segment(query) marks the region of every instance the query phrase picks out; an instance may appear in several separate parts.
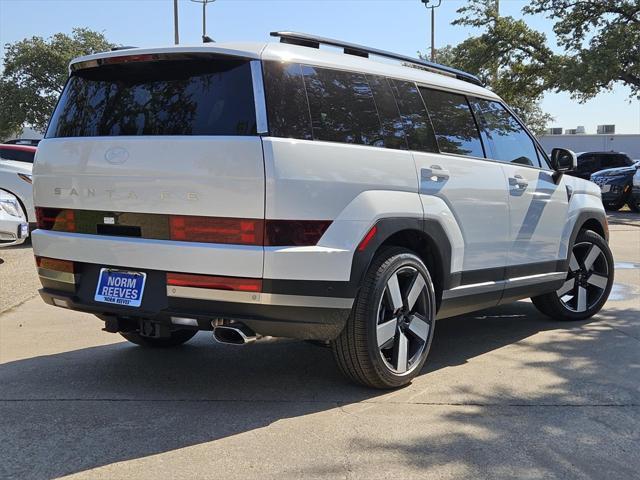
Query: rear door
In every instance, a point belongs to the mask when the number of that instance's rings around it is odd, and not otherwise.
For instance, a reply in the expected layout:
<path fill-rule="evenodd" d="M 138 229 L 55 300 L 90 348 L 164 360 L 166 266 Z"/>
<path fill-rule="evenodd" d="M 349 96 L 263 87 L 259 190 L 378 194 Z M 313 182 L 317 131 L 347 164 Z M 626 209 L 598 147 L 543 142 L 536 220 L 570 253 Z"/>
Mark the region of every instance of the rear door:
<path fill-rule="evenodd" d="M 464 95 L 419 87 L 430 117 L 429 131 L 432 123 L 437 145 L 417 145 L 413 152 L 420 178 L 420 191 L 427 213 L 430 196 L 443 201 L 451 211 L 460 228 L 464 242 L 464 250 L 461 268 L 463 283 L 472 284 L 503 279 L 504 269 L 506 264 L 509 222 L 508 201 L 504 175 L 500 164 L 485 161 L 480 136 L 469 105 Z M 405 87 L 405 97 L 410 100 L 412 92 L 410 88 Z M 415 151 L 428 148 L 440 154 Z M 425 138 L 426 134 L 422 134 L 419 138 Z"/>
<path fill-rule="evenodd" d="M 500 102 L 481 99 L 471 99 L 472 105 L 481 125 L 488 149 L 487 155 L 491 159 L 502 163 L 508 181 L 510 221 L 507 277 L 513 278 L 556 271 L 556 263 L 568 212 L 568 197 L 566 187 L 562 179 L 556 184 L 552 171 L 542 167 L 534 141 L 518 121 Z"/>
<path fill-rule="evenodd" d="M 77 233 L 135 236 L 157 240 L 180 240 L 210 243 L 254 244 L 236 265 L 226 265 L 224 259 L 209 267 L 211 272 L 252 277 L 261 276 L 263 259 L 262 229 L 253 241 L 236 228 L 244 224 L 233 219 L 260 220 L 254 225 L 261 225 L 264 217 L 264 170 L 261 141 L 257 133 L 251 62 L 237 57 L 192 54 L 180 56 L 158 56 L 112 57 L 102 65 L 73 71 L 54 113 L 46 137 L 39 145 L 39 160 L 35 168 L 35 202 L 37 206 L 77 210 L 76 229 Z M 214 228 L 200 219 L 229 219 Z M 173 222 L 180 215 L 181 222 Z"/>

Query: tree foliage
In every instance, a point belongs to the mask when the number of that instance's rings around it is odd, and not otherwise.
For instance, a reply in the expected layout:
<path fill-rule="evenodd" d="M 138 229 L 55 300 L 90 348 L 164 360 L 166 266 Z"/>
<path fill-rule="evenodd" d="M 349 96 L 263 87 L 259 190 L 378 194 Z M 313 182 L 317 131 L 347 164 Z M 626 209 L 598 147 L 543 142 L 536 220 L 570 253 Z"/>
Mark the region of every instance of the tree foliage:
<path fill-rule="evenodd" d="M 68 76 L 68 65 L 72 58 L 108 50 L 114 46 L 101 33 L 82 28 L 75 28 L 70 35 L 59 33 L 47 39 L 40 37 L 28 38 L 5 46 L 4 68 L 0 77 L 0 138 L 16 134 L 27 124 L 40 131 L 44 131 L 59 96 L 62 91 Z"/>
<path fill-rule="evenodd" d="M 523 21 L 508 17 L 499 16 L 494 3 L 478 0 L 474 0 L 457 11 L 461 15 L 453 24 L 470 26 L 484 30 L 481 35 L 469 38 L 456 46 L 448 46 L 438 51 L 437 58 L 438 62 L 473 73 L 508 103 L 534 132 L 541 133 L 551 117 L 542 111 L 539 104 L 544 92 L 552 86 L 548 72 L 556 60 L 551 50 L 547 47 L 545 35 L 532 29 Z"/>
<path fill-rule="evenodd" d="M 596 1 L 576 0 L 534 0 L 522 11 L 529 14 L 544 14 L 555 21 L 554 30 L 559 44 L 564 50 L 564 55 L 560 57 L 560 68 L 556 69 L 555 87 L 559 90 L 569 91 L 577 98 L 583 101 L 593 97 L 604 90 L 611 90 L 616 83 L 623 83 L 630 87 L 632 96 L 640 96 L 640 0 L 600 0 Z"/>

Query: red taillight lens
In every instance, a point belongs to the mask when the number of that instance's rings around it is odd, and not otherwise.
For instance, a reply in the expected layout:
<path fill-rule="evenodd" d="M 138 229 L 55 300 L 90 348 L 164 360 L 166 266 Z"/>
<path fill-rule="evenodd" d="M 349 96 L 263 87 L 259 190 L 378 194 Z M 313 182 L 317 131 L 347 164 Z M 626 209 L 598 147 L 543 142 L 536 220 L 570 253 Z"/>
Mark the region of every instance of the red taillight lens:
<path fill-rule="evenodd" d="M 265 231 L 265 245 L 270 246 L 309 246 L 316 245 L 320 239 L 332 222 L 324 220 L 319 221 L 313 220 L 267 220 Z"/>
<path fill-rule="evenodd" d="M 75 266 L 73 261 L 70 261 L 45 257 L 41 257 L 35 256 L 37 267 L 66 273 L 75 273 Z"/>
<path fill-rule="evenodd" d="M 36 207 L 36 214 L 37 226 L 39 229 L 60 231 L 67 232 L 75 232 L 76 228 L 75 219 L 75 211 L 68 209 L 62 209 L 50 208 Z"/>
<path fill-rule="evenodd" d="M 262 288 L 262 279 L 229 277 L 176 273 L 167 273 L 167 285 L 177 286 L 202 288 L 250 292 L 261 292 Z"/>
<path fill-rule="evenodd" d="M 255 245 L 262 245 L 263 237 L 263 221 L 254 219 L 221 218 L 190 216 L 170 216 L 170 238 L 173 240 L 212 243 Z"/>

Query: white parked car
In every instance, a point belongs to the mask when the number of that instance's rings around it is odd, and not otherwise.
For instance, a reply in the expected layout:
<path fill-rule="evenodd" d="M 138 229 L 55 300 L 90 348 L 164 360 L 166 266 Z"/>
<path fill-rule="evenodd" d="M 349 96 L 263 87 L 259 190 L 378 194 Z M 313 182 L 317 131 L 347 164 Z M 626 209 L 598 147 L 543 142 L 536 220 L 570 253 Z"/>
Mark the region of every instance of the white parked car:
<path fill-rule="evenodd" d="M 4 247 L 16 245 L 23 243 L 29 237 L 29 228 L 26 217 L 18 200 L 15 196 L 10 193 L 0 189 L 0 247 Z"/>
<path fill-rule="evenodd" d="M 29 146 L 0 144 L 0 188 L 12 194 L 17 198 L 21 208 L 26 216 L 29 224 L 33 227 L 36 221 L 33 203 L 32 175 L 33 161 L 34 155 L 36 151 L 36 147 Z"/>
<path fill-rule="evenodd" d="M 352 380 L 378 389 L 403 386 L 419 373 L 428 356 L 436 320 L 530 297 L 541 312 L 558 320 L 584 320 L 602 309 L 612 287 L 614 263 L 607 243 L 608 227 L 597 185 L 562 173 L 576 167 L 575 153 L 555 148 L 550 158 L 504 102 L 471 75 L 439 65 L 329 39 L 285 32 L 276 34 L 282 43 L 226 44 L 114 51 L 76 59 L 71 63 L 71 75 L 40 145 L 33 179 L 39 226 L 32 239 L 46 303 L 95 314 L 105 321 L 107 331 L 118 332 L 135 344 L 164 347 L 186 343 L 198 330 L 210 330 L 219 342 L 243 344 L 264 335 L 328 341 L 341 370 Z M 322 43 L 340 48 L 339 52 L 318 48 Z"/>

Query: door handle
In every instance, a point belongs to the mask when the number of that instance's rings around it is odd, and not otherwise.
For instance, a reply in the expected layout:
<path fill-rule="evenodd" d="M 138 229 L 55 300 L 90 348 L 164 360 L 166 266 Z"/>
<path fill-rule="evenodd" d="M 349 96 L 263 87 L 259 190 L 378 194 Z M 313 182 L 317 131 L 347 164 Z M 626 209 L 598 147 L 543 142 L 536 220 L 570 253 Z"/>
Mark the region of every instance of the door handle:
<path fill-rule="evenodd" d="M 439 165 L 431 165 L 431 168 L 421 168 L 421 176 L 423 181 L 433 181 L 448 180 L 450 177 L 450 172 Z"/>
<path fill-rule="evenodd" d="M 512 177 L 509 177 L 509 185 L 514 188 L 518 190 L 524 190 L 528 187 L 528 182 L 520 175 L 517 174 Z"/>

